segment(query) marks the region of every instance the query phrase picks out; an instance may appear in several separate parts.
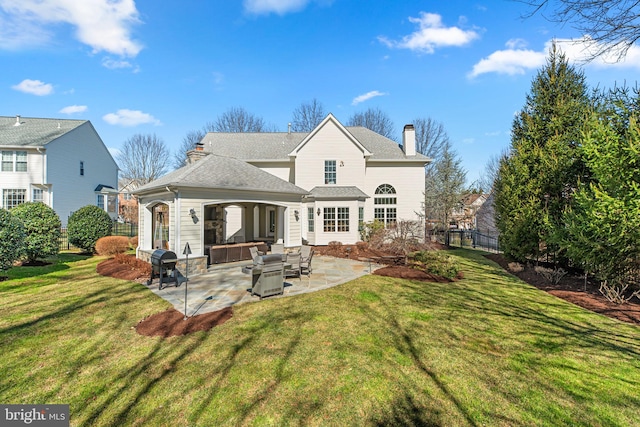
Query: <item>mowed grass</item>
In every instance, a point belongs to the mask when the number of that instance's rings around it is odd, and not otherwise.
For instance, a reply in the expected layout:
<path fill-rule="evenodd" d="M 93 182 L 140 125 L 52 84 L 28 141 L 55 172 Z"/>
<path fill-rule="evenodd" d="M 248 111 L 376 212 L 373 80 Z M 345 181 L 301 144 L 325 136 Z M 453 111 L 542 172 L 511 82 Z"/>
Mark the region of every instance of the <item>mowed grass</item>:
<path fill-rule="evenodd" d="M 17 268 L 11 271 L 12 279 L 0 283 L 0 403 L 69 403 L 72 425 L 146 425 L 199 426 L 238 425 L 312 425 L 579 426 L 640 425 L 640 329 L 581 309 L 522 283 L 473 251 L 452 252 L 463 267 L 465 279 L 449 284 L 424 283 L 371 275 L 321 292 L 236 306 L 232 320 L 210 331 L 166 339 L 142 337 L 133 328 L 144 317 L 168 308 L 168 304 L 154 296 L 144 285 L 98 276 L 94 270 L 101 259 L 62 254 L 56 264 L 38 270 Z"/>

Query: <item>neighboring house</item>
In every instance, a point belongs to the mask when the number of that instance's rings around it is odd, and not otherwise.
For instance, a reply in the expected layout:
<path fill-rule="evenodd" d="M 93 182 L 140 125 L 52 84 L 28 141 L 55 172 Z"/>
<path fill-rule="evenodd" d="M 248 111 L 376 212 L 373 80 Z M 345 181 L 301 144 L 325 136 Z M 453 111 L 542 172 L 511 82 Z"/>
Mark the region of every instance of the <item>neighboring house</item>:
<path fill-rule="evenodd" d="M 491 191 L 484 203 L 480 206 L 476 212 L 476 228 L 478 232 L 489 236 L 498 237 L 499 232 L 495 223 L 494 192 Z"/>
<path fill-rule="evenodd" d="M 97 205 L 104 209 L 115 219 L 117 212 L 117 185 L 118 167 L 101 139 L 90 122 L 86 120 L 74 120 L 0 116 L 0 146 L 1 156 L 0 179 L 1 207 L 7 209 L 28 201 L 42 202 L 53 208 L 59 216 L 64 228 L 71 213 L 85 205 Z"/>
<path fill-rule="evenodd" d="M 132 194 L 136 187 L 136 186 L 132 180 L 125 180 L 121 179 L 119 182 L 118 191 L 118 220 L 128 223 L 137 224 L 138 220 L 138 203 L 136 199 Z"/>
<path fill-rule="evenodd" d="M 191 152 L 188 165 L 133 191 L 139 201 L 139 256 L 145 259 L 154 248 L 170 249 L 180 256 L 187 242 L 194 256 L 204 256 L 210 246 L 232 242 L 259 241 L 282 241 L 286 247 L 300 246 L 304 242 L 313 245 L 326 245 L 334 240 L 350 245 L 360 240 L 361 223 L 377 219 L 387 224 L 402 220 L 421 221 L 424 184 L 424 166 L 431 160 L 415 151 L 415 131 L 412 125 L 405 126 L 402 145 L 362 127 L 345 127 L 330 113 L 314 130 L 308 133 L 207 133 L 196 150 Z"/>
<path fill-rule="evenodd" d="M 468 194 L 462 198 L 458 206 L 453 211 L 451 215 L 451 224 L 455 226 L 456 228 L 466 230 L 477 229 L 477 212 L 483 205 L 489 196 L 485 194 Z"/>

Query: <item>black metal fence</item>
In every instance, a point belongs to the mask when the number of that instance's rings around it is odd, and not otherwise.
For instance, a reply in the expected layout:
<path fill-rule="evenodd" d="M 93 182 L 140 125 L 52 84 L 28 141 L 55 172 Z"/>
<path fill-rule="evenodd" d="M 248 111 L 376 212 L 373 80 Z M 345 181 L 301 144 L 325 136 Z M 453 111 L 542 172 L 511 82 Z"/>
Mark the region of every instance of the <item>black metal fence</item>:
<path fill-rule="evenodd" d="M 499 240 L 497 236 L 493 236 L 482 234 L 475 230 L 446 230 L 448 231 L 435 232 L 436 240 L 443 244 L 454 247 L 478 249 L 496 253 L 500 252 Z"/>
<path fill-rule="evenodd" d="M 124 223 L 114 221 L 113 223 L 111 235 L 118 236 L 122 236 L 133 237 L 138 235 L 138 224 Z M 79 249 L 74 246 L 69 242 L 67 228 L 61 228 L 61 232 L 59 242 L 59 246 L 60 250 L 74 250 Z"/>

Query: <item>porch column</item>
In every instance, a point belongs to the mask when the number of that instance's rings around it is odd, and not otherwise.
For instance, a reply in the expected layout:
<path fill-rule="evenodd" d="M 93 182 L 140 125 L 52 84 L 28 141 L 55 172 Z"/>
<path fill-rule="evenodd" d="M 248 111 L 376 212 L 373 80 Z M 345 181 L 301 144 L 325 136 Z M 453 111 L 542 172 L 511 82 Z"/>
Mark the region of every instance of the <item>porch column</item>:
<path fill-rule="evenodd" d="M 254 217 L 254 213 L 255 203 L 250 203 L 245 205 L 245 210 L 244 225 L 243 223 L 245 241 L 254 240 L 255 233 L 254 228 L 255 222 Z"/>

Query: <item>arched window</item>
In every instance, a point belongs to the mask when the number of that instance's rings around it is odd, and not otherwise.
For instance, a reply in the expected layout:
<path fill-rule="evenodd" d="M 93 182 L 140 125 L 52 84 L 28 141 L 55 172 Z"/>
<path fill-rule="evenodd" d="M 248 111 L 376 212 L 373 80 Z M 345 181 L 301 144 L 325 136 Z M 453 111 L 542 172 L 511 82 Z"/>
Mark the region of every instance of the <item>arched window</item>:
<path fill-rule="evenodd" d="M 395 188 L 388 184 L 382 184 L 375 190 L 374 205 L 374 219 L 383 222 L 386 226 L 395 224 L 397 217 L 397 213 L 396 208 L 397 200 Z"/>
<path fill-rule="evenodd" d="M 159 203 L 152 207 L 152 223 L 153 249 L 162 249 L 169 250 L 169 206 L 163 203 Z"/>

